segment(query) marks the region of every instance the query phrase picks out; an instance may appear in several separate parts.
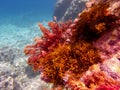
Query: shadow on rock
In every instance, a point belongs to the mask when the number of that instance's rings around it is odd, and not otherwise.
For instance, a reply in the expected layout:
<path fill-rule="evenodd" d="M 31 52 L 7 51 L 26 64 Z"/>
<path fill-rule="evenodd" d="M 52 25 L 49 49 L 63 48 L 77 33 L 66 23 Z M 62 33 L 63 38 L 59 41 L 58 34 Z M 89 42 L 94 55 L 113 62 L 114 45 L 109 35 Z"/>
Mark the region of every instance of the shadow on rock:
<path fill-rule="evenodd" d="M 28 66 L 26 67 L 25 68 L 25 74 L 26 74 L 28 78 L 33 78 L 38 75 L 40 75 L 40 72 L 38 71 L 33 71 L 32 67 Z"/>

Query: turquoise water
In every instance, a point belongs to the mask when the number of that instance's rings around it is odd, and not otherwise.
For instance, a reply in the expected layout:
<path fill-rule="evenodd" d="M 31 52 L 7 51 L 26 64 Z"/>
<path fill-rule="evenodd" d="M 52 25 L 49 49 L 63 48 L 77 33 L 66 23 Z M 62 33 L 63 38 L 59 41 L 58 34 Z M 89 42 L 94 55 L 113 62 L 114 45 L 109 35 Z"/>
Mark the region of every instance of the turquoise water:
<path fill-rule="evenodd" d="M 5 46 L 15 47 L 20 48 L 24 48 L 25 45 L 30 43 L 33 42 L 33 38 L 41 35 L 41 33 L 37 25 L 38 22 L 40 22 L 46 26 L 48 21 L 52 20 L 52 16 L 53 14 L 56 1 L 57 0 L 0 0 L 0 48 L 4 47 Z"/>

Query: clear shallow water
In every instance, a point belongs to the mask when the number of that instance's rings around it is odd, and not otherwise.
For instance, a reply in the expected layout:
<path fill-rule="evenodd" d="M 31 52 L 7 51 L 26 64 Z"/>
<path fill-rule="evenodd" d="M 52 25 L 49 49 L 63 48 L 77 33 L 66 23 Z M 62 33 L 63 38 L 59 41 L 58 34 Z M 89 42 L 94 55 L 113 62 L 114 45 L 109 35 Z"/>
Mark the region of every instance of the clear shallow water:
<path fill-rule="evenodd" d="M 31 43 L 32 42 L 34 37 L 42 35 L 37 25 L 38 22 L 40 22 L 44 24 L 46 26 L 48 21 L 52 20 L 52 15 L 53 13 L 56 0 L 50 0 L 48 3 L 48 0 L 1 0 L 0 3 L 0 48 L 7 46 L 20 48 L 24 49 L 22 48 L 27 44 Z"/>
<path fill-rule="evenodd" d="M 40 30 L 37 24 L 40 22 L 45 26 L 47 26 L 47 22 L 51 20 L 52 20 L 52 16 L 54 9 L 54 7 L 56 0 L 0 0 L 0 90 L 13 90 L 14 87 L 14 90 L 38 90 L 37 87 L 41 86 L 38 84 L 43 84 L 42 81 L 37 82 L 39 79 L 40 81 L 40 76 L 36 77 L 35 76 L 39 74 L 34 73 L 32 69 L 27 65 L 26 61 L 28 57 L 25 56 L 23 52 L 24 47 L 28 44 L 34 43 L 33 42 L 34 37 L 40 36 L 41 34 Z M 29 78 L 29 77 L 33 77 L 34 78 Z M 6 83 L 8 84 L 6 87 Z M 9 89 L 9 87 L 11 88 L 13 89 Z M 14 86 L 13 84 L 14 81 Z"/>
<path fill-rule="evenodd" d="M 1 48 L 3 46 L 7 46 L 7 45 L 11 47 L 24 47 L 25 44 L 30 43 L 30 41 L 33 41 L 30 39 L 34 39 L 32 38 L 36 36 L 41 33 L 37 31 L 39 30 L 38 29 L 37 25 L 34 25 L 29 27 L 25 26 L 27 27 L 20 27 L 16 25 L 12 24 L 2 24 L 4 25 L 0 25 L 0 31 L 1 29 L 0 34 L 0 38 L 1 36 L 0 41 Z"/>

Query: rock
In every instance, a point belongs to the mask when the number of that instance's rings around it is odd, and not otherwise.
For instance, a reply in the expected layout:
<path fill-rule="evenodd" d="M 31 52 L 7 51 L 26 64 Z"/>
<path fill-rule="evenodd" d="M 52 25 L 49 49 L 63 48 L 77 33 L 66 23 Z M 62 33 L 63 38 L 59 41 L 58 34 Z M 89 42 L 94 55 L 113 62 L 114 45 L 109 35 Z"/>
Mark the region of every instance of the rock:
<path fill-rule="evenodd" d="M 40 80 L 40 75 L 37 76 L 31 79 L 28 79 L 28 81 L 26 80 L 28 82 L 24 83 L 23 88 L 23 90 L 51 90 L 51 86 L 52 88 L 51 84 L 46 84 L 44 81 Z"/>
<path fill-rule="evenodd" d="M 41 80 L 40 79 L 40 72 L 34 72 L 30 66 L 28 66 L 25 60 L 27 60 L 27 58 L 23 55 L 21 55 L 23 54 L 19 52 L 21 51 L 16 51 L 16 49 L 14 49 L 6 47 L 7 48 L 3 47 L 5 48 L 0 49 L 0 58 L 1 56 L 0 61 L 0 90 L 41 90 L 45 89 L 46 90 L 50 90 L 49 84 L 47 84 Z M 10 57 L 11 57 L 14 56 L 14 58 L 7 58 Z M 1 54 L 1 53 L 3 53 L 3 57 Z M 7 57 L 5 57 L 6 54 Z"/>
<path fill-rule="evenodd" d="M 72 0 L 58 0 L 57 4 L 56 2 L 56 7 L 54 12 L 54 16 L 56 16 L 59 21 L 61 18 L 62 18 L 66 11 L 68 7 L 69 7 Z"/>
<path fill-rule="evenodd" d="M 22 51 L 16 48 L 12 48 L 7 46 L 5 47 L 0 48 L 0 61 L 3 61 L 13 63 L 15 59 L 22 56 Z"/>
<path fill-rule="evenodd" d="M 15 70 L 15 69 L 11 64 L 3 62 L 1 62 L 0 65 L 0 90 L 18 90 L 22 90 L 20 86 L 17 82 L 15 78 L 18 76 L 18 75 Z M 16 89 L 16 88 L 17 88 L 18 89 Z"/>
<path fill-rule="evenodd" d="M 8 76 L 5 74 L 4 76 L 0 77 L 0 90 L 22 90 L 18 83 L 15 81 L 13 77 L 9 76 Z"/>
<path fill-rule="evenodd" d="M 30 66 L 26 66 L 25 69 L 25 74 L 26 74 L 28 78 L 33 78 L 37 76 L 38 75 L 40 75 L 40 72 L 38 71 L 33 71 L 32 67 Z"/>
<path fill-rule="evenodd" d="M 78 13 L 80 13 L 85 7 L 85 2 L 89 0 L 58 0 L 56 4 L 56 7 L 53 15 L 56 16 L 58 21 L 65 21 L 71 19 L 75 19 L 76 16 L 77 18 Z"/>

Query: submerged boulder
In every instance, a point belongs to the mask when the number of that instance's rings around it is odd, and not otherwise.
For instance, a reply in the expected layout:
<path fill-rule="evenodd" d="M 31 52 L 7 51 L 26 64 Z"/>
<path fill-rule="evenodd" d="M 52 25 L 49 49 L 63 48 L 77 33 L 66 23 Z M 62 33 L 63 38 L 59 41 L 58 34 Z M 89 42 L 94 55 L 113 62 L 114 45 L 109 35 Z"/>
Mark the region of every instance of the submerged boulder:
<path fill-rule="evenodd" d="M 89 1 L 87 0 L 58 0 L 56 4 L 55 10 L 53 15 L 56 16 L 58 21 L 63 20 L 61 21 L 65 21 L 71 19 L 75 19 L 76 16 L 77 18 L 77 14 L 81 12 L 85 7 L 85 5 L 86 1 Z"/>

